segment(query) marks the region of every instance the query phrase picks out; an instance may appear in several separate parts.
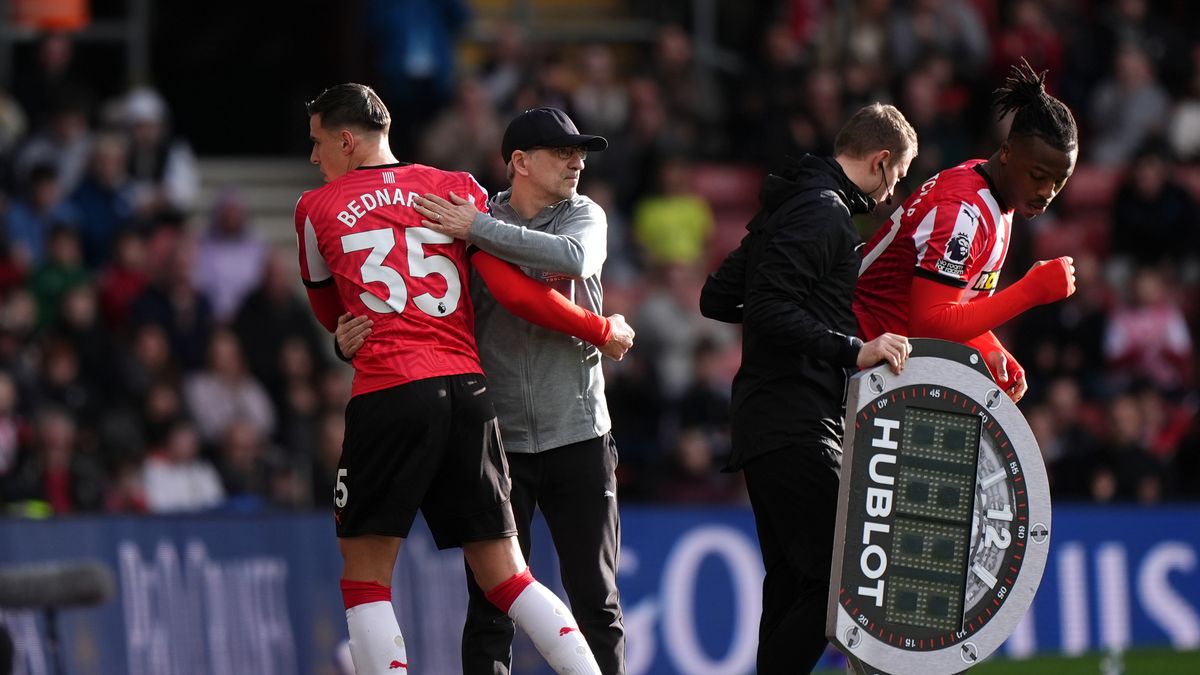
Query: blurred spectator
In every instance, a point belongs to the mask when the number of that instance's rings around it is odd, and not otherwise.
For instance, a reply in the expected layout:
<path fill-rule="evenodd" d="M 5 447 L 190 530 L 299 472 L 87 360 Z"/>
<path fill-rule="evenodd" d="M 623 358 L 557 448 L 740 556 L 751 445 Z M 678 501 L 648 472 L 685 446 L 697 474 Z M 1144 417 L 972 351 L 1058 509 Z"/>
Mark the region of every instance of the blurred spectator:
<path fill-rule="evenodd" d="M 706 244 L 713 232 L 713 217 L 707 202 L 691 189 L 692 167 L 688 160 L 677 156 L 666 160 L 658 170 L 658 193 L 642 198 L 635 208 L 633 228 L 635 240 L 646 254 L 647 260 L 654 265 L 692 265 L 702 260 Z"/>
<path fill-rule="evenodd" d="M 130 309 L 130 321 L 135 327 L 147 323 L 154 323 L 163 327 L 169 337 L 172 353 L 184 370 L 192 370 L 202 367 L 206 360 L 209 340 L 214 326 L 212 309 L 207 299 L 195 289 L 192 283 L 195 251 L 191 241 L 176 241 L 161 252 L 163 263 L 154 265 L 156 273 L 152 274 L 151 282 L 134 301 Z M 170 237 L 171 228 L 157 228 L 155 237 L 163 236 L 166 242 L 173 241 Z"/>
<path fill-rule="evenodd" d="M 1098 85 L 1093 94 L 1090 110 L 1092 141 L 1084 147 L 1091 149 L 1086 158 L 1098 164 L 1112 166 L 1128 162 L 1148 138 L 1165 130 L 1170 100 L 1166 91 L 1158 82 L 1153 63 L 1139 46 L 1125 43 L 1116 53 L 1113 75 Z"/>
<path fill-rule="evenodd" d="M 62 300 L 69 289 L 88 282 L 89 275 L 83 264 L 83 254 L 80 238 L 76 231 L 68 226 L 57 225 L 50 230 L 47 245 L 47 257 L 34 271 L 29 280 L 29 288 L 36 299 L 38 310 L 38 325 L 43 328 L 55 326 L 59 319 Z"/>
<path fill-rule="evenodd" d="M 935 72 L 928 67 L 913 72 L 904 80 L 903 105 L 904 114 L 914 128 L 920 141 L 920 151 L 909 167 L 908 174 L 923 181 L 946 167 L 954 166 L 968 159 L 969 145 L 966 131 L 960 115 L 947 115 L 942 110 L 940 97 L 943 87 Z"/>
<path fill-rule="evenodd" d="M 1139 151 L 1118 190 L 1113 209 L 1113 251 L 1116 256 L 1129 257 L 1138 265 L 1152 265 L 1166 260 L 1177 264 L 1187 257 L 1195 258 L 1200 250 L 1200 210 L 1190 192 L 1175 181 L 1167 147 L 1154 141 Z"/>
<path fill-rule="evenodd" d="M 16 73 L 14 92 L 17 99 L 22 102 L 31 120 L 36 124 L 52 115 L 56 104 L 65 94 L 82 98 L 87 96 L 84 79 L 79 75 L 72 36 L 63 32 L 48 32 L 42 35 L 37 47 L 37 54 L 33 69 L 29 72 Z"/>
<path fill-rule="evenodd" d="M 23 195 L 12 202 L 6 217 L 6 235 L 12 253 L 23 268 L 29 269 L 41 263 L 45 255 L 46 237 L 54 225 L 69 223 L 71 213 L 63 205 L 63 193 L 58 179 L 57 170 L 53 164 L 39 164 L 31 169 L 24 181 Z"/>
<path fill-rule="evenodd" d="M 42 370 L 37 402 L 39 407 L 52 406 L 69 415 L 88 432 L 92 432 L 101 412 L 102 400 L 96 383 L 86 378 L 81 368 L 80 358 L 69 341 L 59 338 L 48 340 L 42 353 Z"/>
<path fill-rule="evenodd" d="M 1100 448 L 1100 461 L 1092 479 L 1093 499 L 1099 502 L 1122 501 L 1150 504 L 1163 500 L 1163 466 L 1149 454 L 1143 441 L 1144 420 L 1136 398 L 1129 394 L 1120 394 L 1108 406 L 1108 429 Z"/>
<path fill-rule="evenodd" d="M 197 430 L 206 443 L 219 443 L 238 420 L 249 422 L 251 430 L 265 438 L 275 430 L 275 412 L 263 386 L 248 372 L 237 336 L 230 331 L 221 329 L 212 335 L 208 368 L 187 377 L 184 383 L 184 390 L 187 406 L 196 422 Z"/>
<path fill-rule="evenodd" d="M 1182 160 L 1194 163 L 1200 159 L 1200 44 L 1193 44 L 1191 50 L 1190 73 L 1181 97 L 1176 102 L 1167 127 L 1167 137 L 1175 154 Z"/>
<path fill-rule="evenodd" d="M 61 96 L 54 104 L 54 108 L 49 114 L 49 120 L 45 127 L 35 132 L 17 155 L 16 166 L 16 177 L 18 181 L 24 179 L 34 166 L 48 164 L 54 165 L 63 192 L 69 194 L 74 191 L 84 176 L 92 150 L 92 138 L 88 120 L 87 103 L 79 96 L 68 93 Z"/>
<path fill-rule="evenodd" d="M 314 371 L 325 366 L 332 343 L 324 332 L 318 330 L 306 302 L 294 292 L 295 276 L 295 254 L 276 250 L 268 253 L 260 285 L 248 295 L 234 319 L 232 327 L 241 340 L 246 362 L 256 378 L 266 387 L 275 402 L 280 402 L 288 395 L 286 370 L 284 366 L 284 345 L 297 341 L 308 351 L 308 359 Z"/>
<path fill-rule="evenodd" d="M 159 94 L 151 89 L 142 87 L 129 91 L 123 102 L 122 119 L 129 136 L 129 173 L 139 194 L 137 201 L 155 208 L 167 205 L 182 210 L 188 210 L 194 206 L 199 193 L 199 177 L 198 168 L 190 147 L 183 139 L 170 135 L 167 106 Z"/>
<path fill-rule="evenodd" d="M 732 379 L 726 371 L 724 361 L 728 352 L 706 336 L 701 338 L 695 345 L 693 353 L 693 380 L 683 392 L 675 406 L 679 428 L 683 434 L 698 432 L 707 448 L 713 466 L 724 466 L 730 447 L 730 404 Z"/>
<path fill-rule="evenodd" d="M 687 429 L 680 435 L 669 464 L 669 473 L 659 491 L 659 497 L 665 502 L 679 504 L 732 504 L 744 499 L 740 479 L 741 475 L 717 472 L 710 438 L 699 429 Z"/>
<path fill-rule="evenodd" d="M 220 322 L 230 321 L 241 306 L 244 299 L 260 282 L 268 251 L 267 246 L 250 226 L 248 211 L 241 195 L 230 189 L 218 198 L 213 208 L 211 225 L 199 240 L 196 264 L 195 282 L 197 289 L 207 297 L 215 318 Z"/>
<path fill-rule="evenodd" d="M 1043 389 L 1044 380 L 1060 375 L 1073 377 L 1091 398 L 1107 392 L 1107 373 L 1099 364 L 1105 363 L 1104 340 L 1110 313 L 1115 302 L 1112 292 L 1105 280 L 1103 268 L 1094 253 L 1081 251 L 1074 255 L 1077 292 L 1065 300 L 1036 307 L 1022 314 L 1010 329 L 1014 331 L 1012 353 L 1025 367 L 1030 386 L 1030 395 L 1036 398 Z"/>
<path fill-rule="evenodd" d="M 131 307 L 134 301 L 144 290 L 149 281 L 146 272 L 146 253 L 142 235 L 131 229 L 126 229 L 119 233 L 114 244 L 114 257 L 101 271 L 98 283 L 102 313 L 108 326 L 117 333 L 124 333 Z"/>
<path fill-rule="evenodd" d="M 1052 493 L 1055 499 L 1086 500 L 1091 496 L 1091 474 L 1098 460 L 1096 438 L 1089 429 L 1095 427 L 1095 420 L 1089 417 L 1077 382 L 1069 377 L 1059 377 L 1050 382 L 1044 389 L 1044 402 L 1031 409 L 1027 416 L 1047 467 Z"/>
<path fill-rule="evenodd" d="M 523 82 L 530 76 L 532 69 L 531 61 L 527 47 L 528 37 L 520 26 L 510 21 L 505 21 L 495 29 L 496 39 L 481 70 L 480 79 L 494 109 L 517 114 L 512 109 L 516 93 Z"/>
<path fill-rule="evenodd" d="M 492 108 L 483 85 L 477 79 L 466 78 L 461 81 L 454 105 L 444 111 L 437 117 L 423 137 L 419 153 L 422 162 L 446 170 L 466 171 L 477 177 L 491 191 L 505 184 L 493 168 L 499 161 L 502 129 Z"/>
<path fill-rule="evenodd" d="M 28 123 L 22 106 L 0 85 L 0 195 L 10 188 L 12 182 L 11 169 L 19 143 L 23 141 L 28 130 Z"/>
<path fill-rule="evenodd" d="M 154 449 L 145 462 L 142 479 L 148 509 L 154 513 L 170 513 L 199 511 L 220 506 L 225 500 L 224 490 L 218 473 L 211 464 L 200 456 L 200 444 L 195 428 L 187 422 L 178 422 L 171 427 L 162 445 Z"/>
<path fill-rule="evenodd" d="M 77 223 L 82 238 L 85 262 L 90 269 L 98 269 L 110 260 L 113 242 L 120 231 L 132 225 L 135 215 L 134 186 L 127 173 L 128 150 L 125 139 L 114 135 L 97 136 L 93 145 L 88 172 L 68 200 L 73 219 Z"/>
<path fill-rule="evenodd" d="M 340 460 L 345 429 L 344 414 L 331 411 L 323 415 L 319 424 L 319 434 L 317 438 L 317 451 L 312 459 L 311 470 L 311 493 L 313 506 L 322 510 L 330 510 L 335 493 L 337 469 Z"/>
<path fill-rule="evenodd" d="M 672 123 L 684 128 L 684 136 L 705 156 L 724 151 L 723 134 L 716 133 L 725 116 L 724 101 L 709 70 L 699 67 L 694 58 L 691 36 L 679 26 L 668 24 L 659 30 L 654 52 L 653 75 L 662 92 L 667 114 Z"/>
<path fill-rule="evenodd" d="M 235 419 L 224 431 L 218 449 L 218 469 L 230 506 L 237 510 L 248 511 L 264 508 L 271 492 L 271 477 L 272 471 L 265 440 L 254 424 L 245 419 Z"/>
<path fill-rule="evenodd" d="M 27 289 L 18 288 L 7 294 L 0 309 L 0 369 L 12 376 L 18 388 L 18 398 L 22 405 L 20 412 L 27 414 L 33 413 L 30 403 L 37 387 L 39 365 L 37 350 L 33 347 L 37 329 L 38 307 L 33 295 Z"/>
<path fill-rule="evenodd" d="M 3 499 L 10 502 L 37 501 L 46 503 L 55 515 L 98 510 L 102 507 L 105 487 L 105 476 L 101 468 L 93 459 L 79 452 L 75 423 L 71 414 L 58 408 L 48 407 L 39 414 L 33 452 L 27 455 L 10 482 Z"/>
<path fill-rule="evenodd" d="M 1057 95 L 1058 87 L 1057 83 L 1064 71 L 1063 62 L 1064 45 L 1062 36 L 1056 26 L 1051 23 L 1049 14 L 1052 10 L 1038 0 L 1018 0 L 1007 4 L 1004 21 L 994 46 L 994 55 L 992 71 L 994 79 L 1001 80 L 1012 66 L 1024 58 L 1036 72 L 1047 71 L 1047 89 Z"/>
<path fill-rule="evenodd" d="M 739 145 L 747 149 L 749 157 L 764 163 L 773 164 L 789 144 L 791 137 L 789 126 L 794 114 L 803 108 L 805 102 L 803 88 L 810 62 L 808 55 L 789 27 L 779 23 L 772 23 L 765 28 L 762 43 L 762 63 L 750 73 L 750 78 L 739 101 L 741 119 L 737 129 Z"/>
<path fill-rule="evenodd" d="M 452 95 L 455 67 L 454 40 L 469 18 L 469 7 L 465 0 L 368 0 L 365 6 L 365 32 L 373 49 L 378 76 L 376 87 L 399 123 L 393 127 L 393 136 L 401 157 L 411 152 L 420 131 L 434 112 Z"/>
<path fill-rule="evenodd" d="M 889 41 L 890 49 L 888 66 L 895 72 L 905 72 L 915 65 L 922 53 L 937 52 L 948 55 L 954 64 L 956 76 L 966 79 L 973 79 L 986 70 L 990 57 L 991 47 L 985 26 L 973 2 L 965 0 L 914 0 L 910 3 L 898 4 L 890 11 Z"/>
<path fill-rule="evenodd" d="M 703 277 L 696 268 L 682 265 L 668 265 L 659 271 L 649 293 L 639 307 L 636 320 L 632 322 L 638 332 L 639 350 L 655 363 L 660 382 L 659 389 L 668 401 L 675 401 L 693 381 L 693 355 L 697 344 L 706 339 L 719 346 L 727 345 L 733 338 L 733 330 L 730 325 L 705 320 L 699 312 L 699 298 Z"/>
<path fill-rule="evenodd" d="M 612 50 L 608 45 L 594 44 L 584 49 L 582 67 L 583 81 L 574 89 L 571 99 L 573 113 L 579 121 L 580 127 L 602 136 L 614 136 L 623 133 L 628 122 L 630 107 L 628 91 L 618 79 Z"/>
<path fill-rule="evenodd" d="M 141 514 L 150 512 L 144 482 L 144 472 L 141 463 L 131 461 L 127 461 L 119 464 L 112 474 L 104 501 L 104 510 L 109 513 L 128 514 Z"/>
<path fill-rule="evenodd" d="M 181 378 L 171 357 L 170 346 L 166 332 L 162 326 L 152 323 L 145 323 L 137 328 L 131 336 L 128 344 L 119 357 L 120 381 L 126 396 L 139 401 L 148 396 L 155 383 L 177 383 Z"/>
<path fill-rule="evenodd" d="M 81 379 L 91 384 L 98 392 L 106 397 L 119 395 L 122 391 L 117 378 L 116 356 L 117 350 L 110 330 L 100 319 L 96 288 L 88 284 L 81 284 L 68 289 L 63 298 L 59 322 L 54 328 L 52 335 L 70 345 L 78 360 Z"/>
<path fill-rule="evenodd" d="M 1191 384 L 1193 345 L 1185 317 L 1177 305 L 1162 273 L 1156 268 L 1144 267 L 1135 272 L 1129 301 L 1112 313 L 1104 339 L 1104 346 L 1111 377 L 1118 383 L 1144 378 L 1168 392 L 1179 392 L 1181 387 Z"/>
<path fill-rule="evenodd" d="M 28 444 L 29 431 L 23 417 L 17 412 L 18 394 L 16 383 L 8 373 L 0 369 L 0 488 L 4 486 L 6 479 L 16 468 L 24 447 Z M 0 489 L 0 495 L 4 490 Z"/>

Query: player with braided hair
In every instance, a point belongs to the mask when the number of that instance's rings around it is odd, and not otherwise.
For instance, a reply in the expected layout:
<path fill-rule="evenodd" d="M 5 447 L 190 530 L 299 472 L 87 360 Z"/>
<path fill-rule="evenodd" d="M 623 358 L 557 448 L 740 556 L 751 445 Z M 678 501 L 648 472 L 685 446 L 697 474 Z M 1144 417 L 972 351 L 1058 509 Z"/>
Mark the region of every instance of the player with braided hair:
<path fill-rule="evenodd" d="M 991 330 L 1034 306 L 1063 299 L 1074 292 L 1074 266 L 1070 256 L 1036 263 L 1022 279 L 997 292 L 999 276 L 1009 247 L 1013 213 L 1031 219 L 1043 213 L 1073 173 L 1078 151 L 1078 133 L 1073 115 L 1063 103 L 1044 90 L 1046 72 L 1036 73 L 1023 58 L 996 93 L 994 105 L 1000 117 L 1014 113 L 1008 137 L 990 158 L 971 160 L 932 176 L 892 215 L 889 223 L 879 229 L 865 250 L 853 304 L 862 339 L 868 340 L 887 332 L 964 342 L 980 350 L 996 380 L 1015 402 L 1028 390 L 1024 371 Z"/>

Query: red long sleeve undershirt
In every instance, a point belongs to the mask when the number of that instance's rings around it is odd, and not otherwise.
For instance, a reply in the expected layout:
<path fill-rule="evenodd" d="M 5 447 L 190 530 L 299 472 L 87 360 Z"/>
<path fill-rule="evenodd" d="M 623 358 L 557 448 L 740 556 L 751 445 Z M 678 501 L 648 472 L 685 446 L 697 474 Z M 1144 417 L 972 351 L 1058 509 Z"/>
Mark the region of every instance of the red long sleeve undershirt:
<path fill-rule="evenodd" d="M 576 305 L 556 290 L 527 276 L 516 266 L 481 251 L 477 251 L 471 256 L 471 261 L 495 298 L 503 307 L 517 316 L 536 325 L 562 333 L 572 335 L 598 346 L 606 344 L 612 336 L 612 325 L 608 319 Z M 330 332 L 335 332 L 338 319 L 345 311 L 335 286 L 328 284 L 323 286 L 306 288 L 310 304 L 319 322 Z"/>
<path fill-rule="evenodd" d="M 1032 307 L 1067 297 L 1075 291 L 1068 258 L 1059 258 L 1034 268 L 1019 281 L 987 298 L 978 298 L 966 303 L 962 302 L 963 289 L 920 276 L 913 277 L 910 304 L 909 330 L 912 337 L 933 337 L 959 342 L 966 342 L 1006 322 Z"/>

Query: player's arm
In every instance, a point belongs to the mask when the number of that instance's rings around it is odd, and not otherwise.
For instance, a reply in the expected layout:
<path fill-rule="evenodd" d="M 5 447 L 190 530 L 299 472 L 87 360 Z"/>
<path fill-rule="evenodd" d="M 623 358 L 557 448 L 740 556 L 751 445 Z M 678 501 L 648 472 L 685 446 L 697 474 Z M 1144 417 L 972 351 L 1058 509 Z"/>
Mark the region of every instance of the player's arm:
<path fill-rule="evenodd" d="M 752 235 L 748 233 L 737 247 L 727 255 L 717 270 L 708 276 L 702 290 L 699 303 L 701 314 L 708 318 L 728 323 L 742 323 L 744 311 L 748 239 Z"/>
<path fill-rule="evenodd" d="M 607 219 L 603 209 L 588 200 L 558 223 L 554 234 L 512 224 L 495 218 L 486 212 L 486 193 L 471 179 L 466 188 L 473 191 L 467 200 L 451 192 L 449 200 L 430 194 L 414 202 L 414 208 L 425 217 L 422 226 L 462 239 L 497 257 L 524 267 L 586 279 L 599 273 L 607 254 Z"/>
<path fill-rule="evenodd" d="M 835 252 L 839 248 L 840 224 L 832 222 L 828 214 L 801 206 L 775 216 L 782 219 L 764 250 L 759 262 L 747 277 L 743 318 L 745 326 L 782 348 L 797 351 L 846 367 L 854 367 L 863 343 L 858 338 L 835 331 L 813 316 L 807 308 L 809 297 L 831 268 Z"/>
<path fill-rule="evenodd" d="M 471 262 L 499 304 L 518 317 L 545 328 L 577 337 L 598 346 L 605 344 L 612 336 L 612 327 L 609 320 L 575 304 L 552 288 L 529 277 L 515 266 L 479 249 L 472 249 Z"/>
<path fill-rule="evenodd" d="M 315 228 L 309 217 L 308 206 L 303 195 L 296 205 L 294 218 L 296 230 L 300 273 L 312 310 L 323 327 L 331 333 L 335 331 L 339 316 L 345 312 L 335 286 L 333 277 L 319 248 Z"/>
<path fill-rule="evenodd" d="M 914 274 L 910 299 L 910 334 L 914 336 L 933 337 L 959 342 L 966 342 L 1006 322 L 1032 307 L 1065 298 L 1074 292 L 1074 267 L 1071 257 L 1060 257 L 1055 260 L 1037 262 L 1023 278 L 1005 289 L 985 298 L 978 297 L 965 304 L 962 300 L 965 289 L 923 274 Z"/>

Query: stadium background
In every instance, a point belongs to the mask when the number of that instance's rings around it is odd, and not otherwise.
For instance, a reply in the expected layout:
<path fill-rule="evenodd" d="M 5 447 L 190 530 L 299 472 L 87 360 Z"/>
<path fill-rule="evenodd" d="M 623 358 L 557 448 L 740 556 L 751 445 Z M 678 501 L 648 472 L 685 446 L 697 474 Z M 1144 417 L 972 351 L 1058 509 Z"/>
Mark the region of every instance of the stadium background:
<path fill-rule="evenodd" d="M 290 212 L 300 192 L 320 183 L 308 160 L 305 102 L 331 83 L 352 80 L 374 84 L 394 112 L 392 144 L 402 158 L 473 172 L 491 192 L 504 187 L 498 139 L 512 113 L 541 103 L 567 108 L 583 130 L 608 136 L 611 150 L 591 156 L 580 188 L 608 210 L 607 309 L 631 317 L 639 342 L 623 363 L 606 363 L 625 517 L 622 585 L 630 627 L 631 673 L 750 673 L 759 566 L 745 495 L 735 476 L 718 473 L 728 444 L 726 400 L 739 353 L 737 332 L 699 317 L 695 304 L 704 275 L 737 241 L 756 204 L 757 180 L 787 153 L 827 152 L 846 113 L 873 99 L 896 102 L 918 130 L 921 151 L 902 190 L 911 190 L 937 169 L 991 153 L 1004 134 L 989 114 L 989 94 L 1016 57 L 1050 70 L 1049 87 L 1074 110 L 1081 129 L 1080 167 L 1048 215 L 1016 224 L 1004 285 L 1040 258 L 1075 255 L 1080 291 L 1064 302 L 1030 312 L 1000 332 L 1030 373 L 1031 393 L 1021 404 L 1050 468 L 1059 525 L 1047 577 L 1030 619 L 997 657 L 1026 672 L 1200 672 L 1200 433 L 1194 336 L 1200 324 L 1200 25 L 1185 0 L 672 0 L 389 0 L 171 3 L 146 0 L 1 0 L 0 22 L 0 564 L 96 556 L 118 571 L 119 595 L 106 606 L 63 613 L 64 649 L 71 673 L 335 673 L 334 650 L 345 633 L 336 591 L 337 562 L 327 508 L 349 372 L 331 357 L 331 341 L 310 320 L 296 277 Z M 396 586 L 401 619 L 422 672 L 455 672 L 462 569 L 417 534 L 404 551 Z M 38 612 L 0 610 L 19 643 L 18 673 L 51 673 L 46 629 Z M 539 672 L 527 646 L 518 644 L 520 672 Z M 541 554 L 533 567 L 552 578 L 553 559 Z"/>

